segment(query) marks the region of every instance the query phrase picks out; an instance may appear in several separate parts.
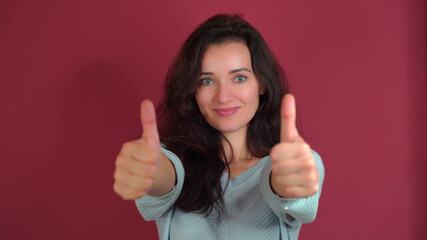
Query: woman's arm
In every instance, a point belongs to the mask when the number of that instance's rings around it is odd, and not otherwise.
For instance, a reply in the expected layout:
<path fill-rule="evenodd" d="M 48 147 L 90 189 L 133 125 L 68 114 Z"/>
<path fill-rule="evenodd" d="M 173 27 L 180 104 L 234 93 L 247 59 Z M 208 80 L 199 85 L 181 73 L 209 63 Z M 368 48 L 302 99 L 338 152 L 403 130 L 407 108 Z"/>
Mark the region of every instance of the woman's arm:
<path fill-rule="evenodd" d="M 148 195 L 156 197 L 162 196 L 171 191 L 174 186 L 175 186 L 176 182 L 176 174 L 175 169 L 173 165 L 169 159 L 163 154 L 161 154 L 161 159 L 159 165 L 158 170 L 154 176 L 153 181 L 153 183 L 151 189 L 147 192 L 147 196 Z"/>
<path fill-rule="evenodd" d="M 185 174 L 183 166 L 180 159 L 172 152 L 162 147 L 161 152 L 168 162 L 165 164 L 172 163 L 173 174 L 170 175 L 174 177 L 166 176 L 167 179 L 173 179 L 176 183 L 169 189 L 163 188 L 166 193 L 156 192 L 160 196 L 155 196 L 148 194 L 142 197 L 135 200 L 136 205 L 143 218 L 148 221 L 153 220 L 159 220 L 166 216 L 166 214 L 171 207 L 175 202 L 181 192 L 183 186 L 184 178 Z M 166 171 L 162 174 L 168 174 Z M 155 190 L 158 191 L 159 189 Z"/>

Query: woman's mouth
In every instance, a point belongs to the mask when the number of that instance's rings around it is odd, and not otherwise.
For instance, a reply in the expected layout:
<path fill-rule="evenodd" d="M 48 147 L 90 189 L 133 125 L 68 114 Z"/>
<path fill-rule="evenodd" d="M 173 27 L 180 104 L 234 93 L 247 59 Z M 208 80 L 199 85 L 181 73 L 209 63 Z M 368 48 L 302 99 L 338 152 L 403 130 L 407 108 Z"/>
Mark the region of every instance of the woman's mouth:
<path fill-rule="evenodd" d="M 218 114 L 223 117 L 227 117 L 233 115 L 237 112 L 240 107 L 232 107 L 228 108 L 218 108 L 213 110 Z"/>

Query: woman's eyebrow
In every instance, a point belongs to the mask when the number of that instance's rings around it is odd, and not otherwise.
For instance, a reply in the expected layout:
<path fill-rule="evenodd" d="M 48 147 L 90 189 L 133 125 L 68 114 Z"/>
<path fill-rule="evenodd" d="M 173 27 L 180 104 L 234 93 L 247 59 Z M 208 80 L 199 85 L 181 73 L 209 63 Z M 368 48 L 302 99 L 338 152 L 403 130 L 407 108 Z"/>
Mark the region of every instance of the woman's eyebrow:
<path fill-rule="evenodd" d="M 215 75 L 211 72 L 201 72 L 200 75 Z"/>
<path fill-rule="evenodd" d="M 245 68 L 238 68 L 240 69 L 236 69 L 229 72 L 229 74 L 231 74 L 242 71 L 246 71 L 251 73 L 251 71 L 249 69 Z"/>
<path fill-rule="evenodd" d="M 242 71 L 246 71 L 251 73 L 251 71 L 249 69 L 245 68 L 237 68 L 239 69 L 235 69 L 229 72 L 229 74 L 231 74 Z M 210 72 L 202 72 L 199 74 L 204 75 L 214 75 L 214 73 Z"/>

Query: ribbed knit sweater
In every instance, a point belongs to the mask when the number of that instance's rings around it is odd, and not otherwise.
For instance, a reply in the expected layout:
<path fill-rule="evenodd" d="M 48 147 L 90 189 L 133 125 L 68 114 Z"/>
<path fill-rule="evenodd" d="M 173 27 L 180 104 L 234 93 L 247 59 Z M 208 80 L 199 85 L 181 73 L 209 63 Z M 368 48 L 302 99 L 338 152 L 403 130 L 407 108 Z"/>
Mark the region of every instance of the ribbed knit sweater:
<path fill-rule="evenodd" d="M 184 240 L 195 239 L 210 240 L 225 239 L 240 240 L 261 239 L 294 240 L 298 238 L 302 223 L 309 223 L 315 219 L 324 178 L 324 167 L 320 156 L 312 150 L 320 176 L 319 185 L 319 191 L 314 195 L 307 198 L 282 198 L 273 192 L 270 185 L 271 160 L 269 156 L 263 158 L 258 163 L 241 174 L 231 179 L 224 194 L 224 202 L 225 214 L 219 218 L 215 209 L 207 218 L 200 214 L 184 212 L 174 205 L 182 189 L 184 178 L 184 170 L 180 159 L 173 153 L 162 147 L 160 151 L 168 157 L 175 167 L 177 182 L 173 189 L 163 196 L 153 197 L 148 195 L 135 200 L 137 207 L 144 219 L 148 221 L 155 220 L 158 230 L 160 240 Z M 224 173 L 221 180 L 223 188 L 227 185 L 228 174 Z"/>

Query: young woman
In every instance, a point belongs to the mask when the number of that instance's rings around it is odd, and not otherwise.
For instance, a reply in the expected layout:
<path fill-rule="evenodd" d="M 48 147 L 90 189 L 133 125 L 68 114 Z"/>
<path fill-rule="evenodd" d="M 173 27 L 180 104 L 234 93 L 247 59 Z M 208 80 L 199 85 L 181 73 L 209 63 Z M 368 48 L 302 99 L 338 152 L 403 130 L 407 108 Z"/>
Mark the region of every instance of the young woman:
<path fill-rule="evenodd" d="M 141 103 L 142 138 L 125 143 L 116 160 L 114 191 L 124 199 L 134 199 L 139 210 L 145 220 L 156 220 L 160 239 L 297 239 L 302 223 L 312 222 L 316 215 L 324 174 L 324 169 L 320 156 L 312 150 L 299 134 L 295 122 L 295 99 L 289 92 L 286 77 L 260 34 L 247 22 L 237 15 L 216 15 L 201 24 L 187 39 L 172 64 L 166 78 L 164 99 L 158 109 L 160 137 L 158 132 L 154 107 L 151 101 L 146 100 Z"/>

